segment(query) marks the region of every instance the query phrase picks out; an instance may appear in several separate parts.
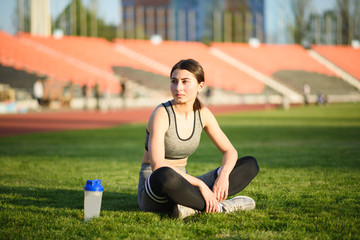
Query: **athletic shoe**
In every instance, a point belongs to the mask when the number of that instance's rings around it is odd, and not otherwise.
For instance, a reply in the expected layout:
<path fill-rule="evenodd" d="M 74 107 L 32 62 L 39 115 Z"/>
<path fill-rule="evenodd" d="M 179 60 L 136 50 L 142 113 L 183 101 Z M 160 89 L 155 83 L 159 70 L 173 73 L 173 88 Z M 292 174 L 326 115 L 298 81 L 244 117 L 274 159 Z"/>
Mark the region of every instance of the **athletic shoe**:
<path fill-rule="evenodd" d="M 194 209 L 178 204 L 176 204 L 173 211 L 172 215 L 173 217 L 183 219 L 189 216 L 196 215 L 194 214 L 201 212 L 199 211 Z"/>
<path fill-rule="evenodd" d="M 246 196 L 236 196 L 236 197 L 220 202 L 220 205 L 222 205 L 222 207 L 221 211 L 224 212 L 231 212 L 238 211 L 251 210 L 255 209 L 256 203 L 255 205 L 255 201 L 251 198 Z"/>

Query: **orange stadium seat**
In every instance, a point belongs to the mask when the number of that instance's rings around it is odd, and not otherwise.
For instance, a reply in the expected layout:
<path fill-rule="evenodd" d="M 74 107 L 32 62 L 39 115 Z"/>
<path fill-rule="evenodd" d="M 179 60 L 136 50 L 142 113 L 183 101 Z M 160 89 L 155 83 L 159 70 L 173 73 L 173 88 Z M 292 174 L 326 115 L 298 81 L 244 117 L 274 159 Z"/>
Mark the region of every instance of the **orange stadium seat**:
<path fill-rule="evenodd" d="M 312 58 L 309 55 L 306 50 L 299 45 L 277 45 L 263 44 L 256 48 L 250 47 L 250 45 L 242 43 L 212 43 L 212 46 L 220 50 L 244 63 L 253 68 L 270 77 L 276 72 L 282 70 L 301 70 L 310 72 L 314 72 L 330 76 L 334 76 L 335 74 Z"/>
<path fill-rule="evenodd" d="M 109 90 L 113 93 L 119 93 L 121 86 L 112 68 L 117 66 L 143 70 L 168 77 L 172 66 L 181 59 L 193 58 L 199 61 L 204 68 L 207 85 L 241 93 L 257 94 L 262 93 L 265 87 L 264 83 L 233 66 L 212 54 L 209 47 L 199 42 L 164 41 L 156 46 L 149 40 L 140 40 L 118 39 L 113 42 L 100 38 L 65 36 L 60 39 L 30 35 L 26 33 L 19 33 L 16 37 L 0 31 L 0 64 L 40 75 L 46 75 L 65 82 L 72 81 L 76 84 L 82 85 L 87 84 L 91 87 L 98 83 L 101 91 Z M 275 45 L 263 44 L 256 48 L 252 48 L 248 44 L 238 43 L 212 43 L 211 47 L 218 49 L 269 77 L 281 70 L 294 70 L 312 72 L 335 77 L 335 73 L 319 63 L 310 56 L 305 49 L 298 45 Z M 358 79 L 360 79 L 360 69 L 353 63 L 360 62 L 360 51 L 347 47 L 313 46 L 313 49 Z"/>
<path fill-rule="evenodd" d="M 360 70 L 359 66 L 360 60 L 360 49 L 356 49 L 350 46 L 334 46 L 316 45 L 311 48 L 321 55 L 326 58 L 339 67 L 351 75 L 355 78 L 360 81 Z"/>
<path fill-rule="evenodd" d="M 129 57 L 116 49 L 113 43 L 109 42 L 104 39 L 100 38 L 83 37 L 65 36 L 60 39 L 56 39 L 52 37 L 48 37 L 46 38 L 23 33 L 19 35 L 23 38 L 29 39 L 37 43 L 52 49 L 56 52 L 60 52 L 72 59 L 79 60 L 82 66 L 80 67 L 88 67 L 88 72 L 98 75 L 97 80 L 93 77 L 90 83 L 93 85 L 98 82 L 100 86 L 100 90 L 105 90 L 106 86 L 110 86 L 111 89 L 119 89 L 120 86 L 118 81 L 113 74 L 113 67 L 117 66 L 121 66 L 150 71 L 151 69 L 147 66 Z M 99 70 L 105 71 L 107 73 L 101 75 Z M 108 83 L 104 85 L 104 78 Z"/>
<path fill-rule="evenodd" d="M 110 85 L 109 92 L 119 93 L 120 89 L 120 85 L 117 79 L 109 70 L 105 71 L 93 70 L 97 68 L 86 61 L 83 61 L 79 58 L 71 58 L 71 51 L 78 55 L 76 56 L 81 56 L 82 50 L 78 50 L 80 44 L 75 45 L 71 42 L 57 41 L 57 39 L 34 36 L 24 33 L 20 33 L 15 37 L 2 32 L 0 32 L 1 50 L 1 64 L 37 73 L 39 75 L 45 75 L 59 79 L 57 80 L 67 81 L 71 80 L 76 84 L 85 84 L 88 76 L 96 80 L 91 82 L 92 85 L 99 81 L 100 90 L 104 91 Z M 96 59 L 97 56 L 85 55 L 89 59 Z M 51 45 L 51 40 L 56 41 L 56 44 Z M 71 40 L 78 37 L 70 37 Z M 97 46 L 91 46 L 93 50 Z M 109 42 L 110 48 L 113 46 Z"/>
<path fill-rule="evenodd" d="M 238 92 L 239 93 L 261 93 L 264 88 L 264 84 L 243 72 L 224 62 L 211 54 L 207 46 L 198 42 L 186 42 L 164 41 L 161 44 L 157 45 L 152 44 L 151 41 L 145 40 L 116 40 L 115 43 L 123 46 L 147 58 L 143 59 L 145 62 L 147 59 L 154 60 L 154 66 L 150 70 L 155 73 L 159 73 L 165 76 L 169 76 L 170 70 L 175 63 L 182 59 L 192 58 L 200 62 L 204 69 L 206 81 L 209 86 L 221 88 Z M 158 65 L 164 66 L 160 70 Z"/>

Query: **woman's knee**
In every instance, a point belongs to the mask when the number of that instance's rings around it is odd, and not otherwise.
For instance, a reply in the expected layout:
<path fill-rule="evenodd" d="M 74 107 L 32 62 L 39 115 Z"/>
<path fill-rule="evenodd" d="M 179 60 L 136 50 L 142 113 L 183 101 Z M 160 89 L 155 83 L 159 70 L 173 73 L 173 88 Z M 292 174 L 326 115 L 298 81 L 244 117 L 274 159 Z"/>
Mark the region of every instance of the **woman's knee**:
<path fill-rule="evenodd" d="M 150 179 L 151 185 L 154 185 L 161 186 L 162 190 L 172 188 L 179 186 L 180 182 L 180 178 L 181 176 L 176 171 L 169 167 L 162 167 L 153 172 Z"/>
<path fill-rule="evenodd" d="M 259 167 L 256 158 L 251 156 L 245 156 L 247 157 L 243 157 L 239 159 L 238 160 L 236 166 L 242 165 L 246 166 L 248 173 L 252 174 L 254 177 L 258 174 L 259 170 Z"/>

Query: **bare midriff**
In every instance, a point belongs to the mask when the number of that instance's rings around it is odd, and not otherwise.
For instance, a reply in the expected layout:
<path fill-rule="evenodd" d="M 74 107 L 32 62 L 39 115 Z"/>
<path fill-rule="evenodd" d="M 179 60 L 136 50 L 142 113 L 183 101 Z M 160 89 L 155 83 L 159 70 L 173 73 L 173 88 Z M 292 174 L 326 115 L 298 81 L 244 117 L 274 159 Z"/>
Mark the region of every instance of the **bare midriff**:
<path fill-rule="evenodd" d="M 165 159 L 166 162 L 170 165 L 174 167 L 185 167 L 187 163 L 187 159 L 189 158 L 186 158 L 182 159 L 175 159 L 177 160 L 169 159 Z M 150 161 L 148 152 L 145 149 L 142 161 L 142 164 L 150 164 Z"/>

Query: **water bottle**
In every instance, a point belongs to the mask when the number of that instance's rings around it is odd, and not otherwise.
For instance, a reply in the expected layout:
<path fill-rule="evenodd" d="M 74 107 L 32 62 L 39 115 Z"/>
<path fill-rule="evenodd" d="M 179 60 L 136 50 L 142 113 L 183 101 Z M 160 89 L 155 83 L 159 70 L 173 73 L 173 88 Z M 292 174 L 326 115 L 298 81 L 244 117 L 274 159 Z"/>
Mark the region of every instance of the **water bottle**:
<path fill-rule="evenodd" d="M 84 187 L 84 220 L 88 222 L 91 218 L 98 217 L 100 213 L 101 206 L 102 196 L 104 189 L 102 185 L 101 184 L 101 180 L 97 179 L 93 180 L 87 180 L 87 182 L 85 186 Z"/>

